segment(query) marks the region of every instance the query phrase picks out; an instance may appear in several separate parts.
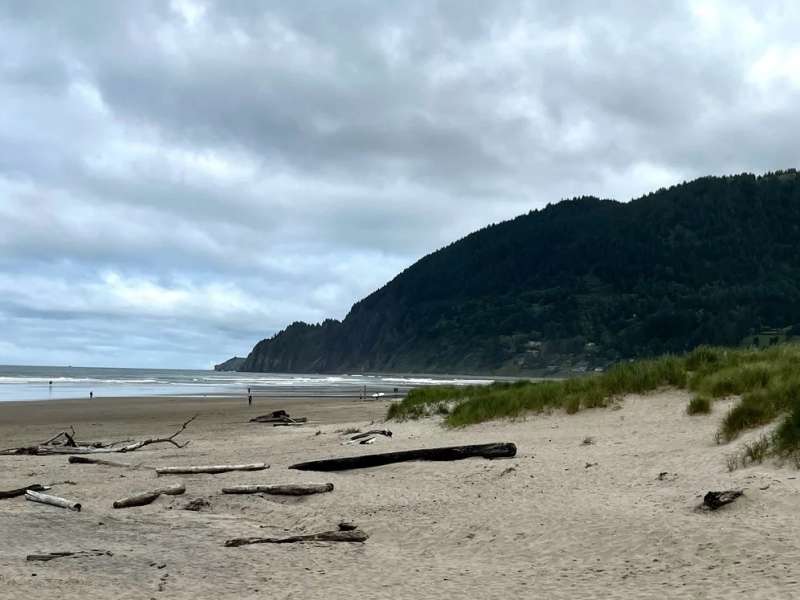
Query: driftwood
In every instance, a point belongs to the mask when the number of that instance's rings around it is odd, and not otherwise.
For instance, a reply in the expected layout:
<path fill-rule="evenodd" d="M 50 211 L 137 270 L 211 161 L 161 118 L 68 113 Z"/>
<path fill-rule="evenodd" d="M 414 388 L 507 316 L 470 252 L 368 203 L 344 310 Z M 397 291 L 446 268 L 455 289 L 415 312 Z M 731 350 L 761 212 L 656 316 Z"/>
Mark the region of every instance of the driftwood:
<path fill-rule="evenodd" d="M 250 419 L 250 422 L 282 424 L 298 424 L 307 422 L 307 417 L 291 417 L 285 410 L 278 410 L 265 415 L 258 416 Z"/>
<path fill-rule="evenodd" d="M 184 431 L 191 422 L 196 419 L 198 415 L 195 415 L 183 423 L 177 431 L 170 436 L 163 438 L 151 438 L 130 444 L 114 450 L 116 452 L 129 452 L 137 450 L 145 446 L 158 443 L 169 443 L 179 448 L 184 448 L 190 443 L 188 441 L 182 444 L 175 441 L 174 438 Z"/>
<path fill-rule="evenodd" d="M 4 499 L 13 498 L 25 495 L 26 492 L 30 490 L 31 491 L 39 492 L 47 490 L 51 486 L 46 486 L 42 484 L 32 484 L 26 487 L 5 491 L 0 491 L 0 499 Z"/>
<path fill-rule="evenodd" d="M 382 435 L 388 437 L 392 437 L 392 432 L 388 430 L 373 430 L 362 433 L 359 433 L 349 438 L 352 441 L 358 440 L 360 439 L 378 435 Z"/>
<path fill-rule="evenodd" d="M 338 542 L 364 542 L 370 537 L 366 533 L 356 528 L 346 529 L 341 526 L 351 524 L 340 524 L 339 530 L 329 531 L 312 534 L 291 536 L 281 538 L 261 537 L 239 538 L 230 539 L 225 542 L 225 547 L 236 547 L 245 545 L 267 543 L 279 544 L 290 543 L 298 543 L 319 541 Z"/>
<path fill-rule="evenodd" d="M 703 497 L 703 506 L 710 510 L 716 510 L 727 504 L 731 503 L 744 494 L 742 490 L 727 490 L 725 491 L 710 491 Z"/>
<path fill-rule="evenodd" d="M 290 466 L 290 469 L 313 471 L 337 471 L 372 467 L 407 461 L 449 461 L 477 457 L 492 459 L 513 457 L 516 453 L 516 446 L 512 443 L 494 443 L 490 444 L 433 448 L 375 454 L 323 460 L 300 463 Z"/>
<path fill-rule="evenodd" d="M 160 467 L 156 468 L 157 475 L 188 474 L 215 474 L 233 471 L 254 471 L 268 469 L 269 465 L 262 463 L 256 463 L 252 464 L 226 465 L 190 466 L 182 467 L 178 466 L 168 467 Z"/>
<path fill-rule="evenodd" d="M 152 469 L 156 468 L 140 464 L 137 465 L 102 459 L 85 456 L 69 456 L 68 460 L 70 464 L 96 464 L 100 465 L 125 468 L 136 469 L 143 468 Z"/>
<path fill-rule="evenodd" d="M 26 556 L 26 561 L 50 561 L 58 558 L 71 557 L 108 556 L 113 556 L 113 553 L 110 551 L 95 549 L 90 550 L 70 551 L 52 552 L 36 554 L 30 554 Z"/>
<path fill-rule="evenodd" d="M 186 492 L 184 484 L 175 484 L 166 487 L 124 498 L 113 503 L 113 508 L 117 509 L 147 505 L 151 503 L 161 495 L 180 495 Z"/>
<path fill-rule="evenodd" d="M 110 447 L 121 442 L 113 443 L 103 447 L 92 446 L 43 444 L 23 447 L 11 448 L 0 450 L 0 455 L 38 455 L 116 453 L 132 452 L 148 445 L 159 443 L 169 443 L 179 448 L 185 447 L 189 442 L 181 444 L 173 439 L 184 431 L 187 427 L 197 416 L 197 414 L 182 424 L 180 428 L 170 436 L 162 438 L 151 438 L 116 448 Z"/>
<path fill-rule="evenodd" d="M 276 495 L 301 496 L 334 491 L 334 483 L 325 483 L 323 484 L 296 484 L 274 485 L 242 485 L 223 488 L 222 492 L 226 494 L 251 494 L 260 493 Z"/>
<path fill-rule="evenodd" d="M 26 500 L 55 506 L 79 512 L 81 509 L 81 503 L 70 501 L 59 497 L 43 494 L 36 491 L 28 490 L 25 493 Z"/>

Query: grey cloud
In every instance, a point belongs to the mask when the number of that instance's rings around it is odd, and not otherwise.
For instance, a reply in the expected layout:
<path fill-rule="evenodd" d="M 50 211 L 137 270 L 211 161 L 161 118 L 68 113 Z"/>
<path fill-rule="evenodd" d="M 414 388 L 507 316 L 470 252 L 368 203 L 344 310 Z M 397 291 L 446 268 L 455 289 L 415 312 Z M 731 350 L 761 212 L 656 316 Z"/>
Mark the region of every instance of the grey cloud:
<path fill-rule="evenodd" d="M 206 366 L 248 346 L 293 320 L 343 316 L 351 304 L 423 255 L 472 230 L 565 197 L 588 194 L 627 199 L 698 175 L 795 166 L 800 51 L 793 28 L 800 11 L 793 3 L 719 2 L 528 1 L 292 2 L 220 1 L 50 2 L 33 0 L 0 4 L 0 288 L 1 361 Z"/>

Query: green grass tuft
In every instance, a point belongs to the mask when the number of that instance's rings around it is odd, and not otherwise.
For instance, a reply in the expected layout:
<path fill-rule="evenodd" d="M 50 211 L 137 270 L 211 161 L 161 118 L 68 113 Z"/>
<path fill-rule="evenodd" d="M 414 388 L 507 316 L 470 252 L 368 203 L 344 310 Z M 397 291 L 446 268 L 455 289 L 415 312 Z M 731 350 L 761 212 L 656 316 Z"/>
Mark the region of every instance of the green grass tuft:
<path fill-rule="evenodd" d="M 447 426 L 458 427 L 495 419 L 512 418 L 559 409 L 571 414 L 587 409 L 607 407 L 625 394 L 646 393 L 667 386 L 692 390 L 696 394 L 687 407 L 687 414 L 694 415 L 711 413 L 714 399 L 735 396 L 741 398 L 724 417 L 716 437 L 719 442 L 730 442 L 742 432 L 780 420 L 773 434 L 757 442 L 746 445 L 741 460 L 742 464 L 758 462 L 771 453 L 793 457 L 800 463 L 800 344 L 776 345 L 763 350 L 699 347 L 688 354 L 621 363 L 601 374 L 561 380 L 501 382 L 464 387 L 444 386 L 413 389 L 402 402 L 390 406 L 388 418 L 399 420 L 441 414 Z"/>
<path fill-rule="evenodd" d="M 705 396 L 695 396 L 689 402 L 686 409 L 687 414 L 694 416 L 694 415 L 707 414 L 711 413 L 712 400 Z"/>

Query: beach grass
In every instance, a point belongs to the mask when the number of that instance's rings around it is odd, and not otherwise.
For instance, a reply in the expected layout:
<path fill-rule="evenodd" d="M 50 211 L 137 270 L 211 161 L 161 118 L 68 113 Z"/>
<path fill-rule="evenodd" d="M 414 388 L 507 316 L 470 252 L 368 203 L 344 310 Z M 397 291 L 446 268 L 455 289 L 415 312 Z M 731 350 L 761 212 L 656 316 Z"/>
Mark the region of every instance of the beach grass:
<path fill-rule="evenodd" d="M 411 390 L 406 398 L 390 407 L 387 418 L 400 420 L 440 414 L 448 427 L 459 427 L 496 419 L 513 418 L 560 409 L 570 414 L 588 409 L 606 407 L 618 402 L 625 394 L 641 394 L 668 387 L 689 390 L 695 394 L 687 407 L 687 414 L 709 414 L 716 399 L 738 397 L 738 401 L 722 420 L 718 434 L 720 441 L 729 442 L 745 431 L 780 420 L 765 448 L 756 447 L 749 462 L 771 453 L 787 455 L 800 453 L 800 344 L 784 344 L 760 350 L 712 347 L 700 347 L 684 355 L 669 355 L 657 358 L 620 363 L 602 373 L 561 380 L 497 382 L 488 385 L 427 387 Z"/>

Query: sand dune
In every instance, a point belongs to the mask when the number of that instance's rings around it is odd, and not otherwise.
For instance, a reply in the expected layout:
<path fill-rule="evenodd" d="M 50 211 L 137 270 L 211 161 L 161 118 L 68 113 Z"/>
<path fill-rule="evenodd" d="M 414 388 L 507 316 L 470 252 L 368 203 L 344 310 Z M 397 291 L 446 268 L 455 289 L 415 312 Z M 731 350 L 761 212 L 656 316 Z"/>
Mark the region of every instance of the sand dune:
<path fill-rule="evenodd" d="M 681 391 L 646 396 L 628 396 L 619 410 L 601 409 L 570 415 L 533 416 L 524 421 L 489 423 L 456 431 L 442 429 L 435 420 L 388 425 L 395 435 L 369 446 L 343 446 L 342 427 L 363 427 L 385 413 L 385 403 L 308 403 L 287 407 L 319 422 L 304 428 L 278 428 L 245 422 L 249 417 L 274 407 L 245 408 L 239 400 L 122 400 L 8 404 L 0 406 L 0 438 L 4 447 L 39 441 L 73 423 L 82 438 L 110 439 L 168 433 L 188 414 L 201 413 L 184 436 L 193 442 L 184 450 L 162 445 L 121 458 L 161 465 L 266 462 L 272 467 L 262 472 L 158 477 L 151 471 L 68 464 L 65 456 L 0 456 L 0 490 L 35 482 L 75 481 L 53 487 L 53 493 L 83 502 L 83 512 L 74 513 L 17 499 L 0 500 L 0 598 L 181 598 L 332 598 L 356 595 L 365 598 L 792 598 L 800 591 L 797 567 L 800 551 L 797 471 L 768 464 L 727 473 L 724 456 L 734 448 L 714 445 L 713 433 L 726 404 L 720 402 L 711 417 L 688 417 L 683 413 L 687 398 Z M 520 451 L 514 459 L 495 461 L 473 459 L 450 463 L 407 463 L 340 473 L 312 473 L 286 470 L 292 462 L 341 455 L 491 441 L 515 441 Z M 372 536 L 365 544 L 318 543 L 224 548 L 224 540 L 234 537 L 307 533 L 334 528 L 341 520 L 353 521 Z M 247 483 L 327 482 L 335 483 L 335 492 L 302 498 L 221 495 L 221 487 Z M 186 495 L 163 497 L 145 507 L 115 510 L 110 506 L 117 498 L 179 480 L 187 485 Z M 694 511 L 706 490 L 745 487 L 745 497 L 714 514 Z M 28 552 L 109 549 L 114 555 L 64 558 L 45 563 L 25 562 Z M 198 513 L 180 509 L 194 498 L 207 498 L 212 508 Z"/>

